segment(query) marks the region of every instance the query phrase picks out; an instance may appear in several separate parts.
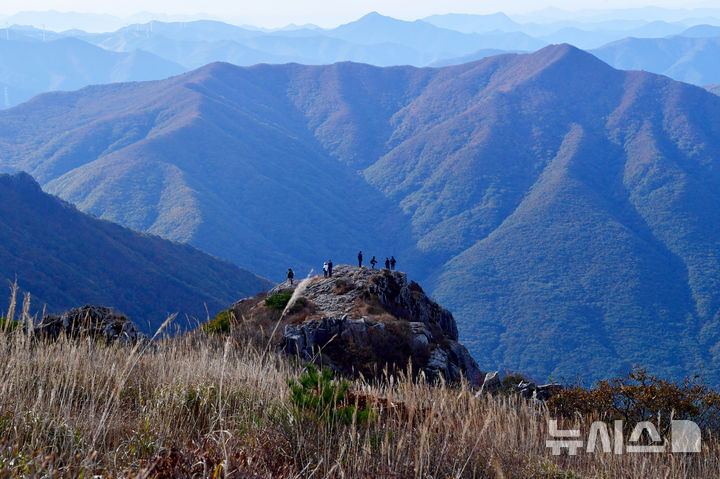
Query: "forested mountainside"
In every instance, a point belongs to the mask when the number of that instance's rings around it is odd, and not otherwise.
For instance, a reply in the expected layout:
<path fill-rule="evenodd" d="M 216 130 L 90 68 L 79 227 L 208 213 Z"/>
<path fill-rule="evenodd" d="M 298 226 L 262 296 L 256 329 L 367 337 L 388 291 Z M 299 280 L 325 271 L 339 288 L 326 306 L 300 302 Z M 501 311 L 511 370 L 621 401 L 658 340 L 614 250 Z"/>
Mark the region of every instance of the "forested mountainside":
<path fill-rule="evenodd" d="M 448 68 L 378 67 L 349 63 L 325 66 L 263 65 L 247 68 L 218 63 L 160 82 L 101 86 L 43 96 L 0 114 L 0 156 L 3 168 L 28 170 L 45 188 L 92 214 L 196 246 L 277 281 L 290 265 L 303 276 L 326 260 L 352 262 L 357 251 L 400 258 L 399 267 L 422 279 L 430 293 L 456 314 L 462 339 L 483 369 L 506 368 L 542 377 L 583 374 L 590 378 L 610 375 L 637 363 L 661 374 L 678 376 L 703 370 L 717 380 L 720 316 L 718 247 L 720 99 L 705 90 L 653 74 L 615 70 L 592 55 L 562 44 L 527 55 L 503 55 Z"/>
<path fill-rule="evenodd" d="M 188 245 L 179 244 L 154 236 L 138 233 L 109 222 L 90 217 L 60 199 L 42 192 L 39 185 L 26 173 L 14 175 L 0 175 L 0 223 L 3 239 L 0 243 L 0 279 L 7 284 L 16 280 L 21 292 L 30 292 L 32 312 L 56 313 L 72 307 L 90 303 L 109 306 L 131 317 L 144 331 L 152 334 L 170 314 L 179 313 L 174 325 L 184 328 L 193 326 L 219 311 L 238 297 L 252 295 L 268 288 L 269 282 L 235 266 L 229 262 L 212 257 Z M 2 302 L 6 304 L 10 293 L 8 288 Z"/>

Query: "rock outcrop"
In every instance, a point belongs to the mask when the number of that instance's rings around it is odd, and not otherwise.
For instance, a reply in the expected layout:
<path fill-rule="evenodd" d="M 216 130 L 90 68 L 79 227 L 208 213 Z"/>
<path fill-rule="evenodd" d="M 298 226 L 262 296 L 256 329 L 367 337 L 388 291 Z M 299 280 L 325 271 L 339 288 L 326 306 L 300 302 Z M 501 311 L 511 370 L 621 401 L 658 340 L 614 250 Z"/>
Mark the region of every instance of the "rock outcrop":
<path fill-rule="evenodd" d="M 501 389 L 502 383 L 500 379 L 500 375 L 498 371 L 490 372 L 486 374 L 478 395 L 485 394 L 492 394 L 496 392 Z"/>
<path fill-rule="evenodd" d="M 483 376 L 465 347 L 458 342 L 458 329 L 452 314 L 429 298 L 418 284 L 407 280 L 405 273 L 342 265 L 335 268 L 331 279 L 319 276 L 290 284 L 286 282 L 277 286 L 269 292 L 269 296 L 291 291 L 295 294 L 285 310 L 293 310 L 293 302 L 300 298 L 312 304 L 313 314 L 301 322 L 286 324 L 278 349 L 288 354 L 323 363 L 340 370 L 369 368 L 368 362 L 382 362 L 388 358 L 400 362 L 403 351 L 407 357 L 403 366 L 407 366 L 408 358 L 432 382 L 442 377 L 446 382 L 459 382 L 463 376 L 473 385 L 480 386 Z"/>
<path fill-rule="evenodd" d="M 111 308 L 87 305 L 66 312 L 61 315 L 45 315 L 38 324 L 34 325 L 34 333 L 39 337 L 49 339 L 56 339 L 62 334 L 72 337 L 90 336 L 103 339 L 109 343 L 133 344 L 139 341 L 148 341 L 147 335 L 139 331 L 133 322 L 123 315 L 115 313 Z"/>
<path fill-rule="evenodd" d="M 565 387 L 559 384 L 549 384 L 539 385 L 522 379 L 518 381 L 517 376 L 507 377 L 501 382 L 499 371 L 496 371 L 487 373 L 478 392 L 476 393 L 476 397 L 486 394 L 495 394 L 503 390 L 507 394 L 518 394 L 526 399 L 531 399 L 539 401 L 546 401 Z"/>

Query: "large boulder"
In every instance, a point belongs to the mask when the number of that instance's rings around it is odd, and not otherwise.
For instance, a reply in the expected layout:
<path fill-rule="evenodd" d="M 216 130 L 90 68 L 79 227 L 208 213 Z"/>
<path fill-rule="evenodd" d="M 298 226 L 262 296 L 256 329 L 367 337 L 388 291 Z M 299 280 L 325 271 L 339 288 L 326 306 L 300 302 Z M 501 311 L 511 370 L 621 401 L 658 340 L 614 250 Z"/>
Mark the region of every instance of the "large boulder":
<path fill-rule="evenodd" d="M 500 390 L 502 386 L 499 371 L 495 371 L 493 372 L 488 372 L 485 376 L 483 381 L 480 390 L 477 395 L 489 394 L 493 394 Z"/>
<path fill-rule="evenodd" d="M 139 341 L 148 341 L 147 336 L 138 330 L 135 324 L 123 315 L 115 313 L 111 308 L 87 305 L 82 307 L 73 309 L 60 315 L 53 314 L 44 316 L 39 323 L 33 326 L 36 336 L 47 339 L 56 339 L 62 334 L 72 337 L 81 337 L 88 336 L 96 338 L 101 338 L 110 343 L 134 344 Z"/>
<path fill-rule="evenodd" d="M 495 371 L 486 373 L 480 389 L 476 394 L 476 398 L 485 394 L 496 394 L 502 390 L 506 393 L 511 394 L 518 394 L 524 399 L 540 401 L 546 401 L 565 388 L 561 385 L 555 384 L 536 385 L 535 383 L 527 381 L 523 379 L 516 383 L 513 382 L 512 377 L 506 377 L 504 381 L 501 380 L 499 371 Z M 503 382 L 509 383 L 504 385 Z"/>

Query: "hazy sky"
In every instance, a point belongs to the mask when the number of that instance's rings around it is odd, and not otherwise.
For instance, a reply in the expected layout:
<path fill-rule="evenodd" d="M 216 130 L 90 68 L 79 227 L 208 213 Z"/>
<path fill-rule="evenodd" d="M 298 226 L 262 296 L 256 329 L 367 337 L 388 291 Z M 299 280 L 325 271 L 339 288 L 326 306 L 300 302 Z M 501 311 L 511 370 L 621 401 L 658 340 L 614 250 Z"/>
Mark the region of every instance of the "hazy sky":
<path fill-rule="evenodd" d="M 483 0 L 366 0 L 313 0 L 309 1 L 281 0 L 250 1 L 246 0 L 205 0 L 201 2 L 188 0 L 115 0 L 111 1 L 95 0 L 0 0 L 0 15 L 9 15 L 19 11 L 38 10 L 49 10 L 106 13 L 121 16 L 127 16 L 139 12 L 150 12 L 168 14 L 195 14 L 200 13 L 238 23 L 245 23 L 271 27 L 294 23 L 313 23 L 323 26 L 332 26 L 352 20 L 372 10 L 398 18 L 414 19 L 437 13 L 457 12 L 462 13 L 491 13 L 501 10 L 507 13 L 525 13 L 552 6 L 568 10 L 640 7 L 650 5 L 675 8 L 719 7 L 717 0 L 656 0 L 651 3 L 641 0 L 590 0 L 586 1 L 568 0 L 509 0 L 502 2 Z"/>

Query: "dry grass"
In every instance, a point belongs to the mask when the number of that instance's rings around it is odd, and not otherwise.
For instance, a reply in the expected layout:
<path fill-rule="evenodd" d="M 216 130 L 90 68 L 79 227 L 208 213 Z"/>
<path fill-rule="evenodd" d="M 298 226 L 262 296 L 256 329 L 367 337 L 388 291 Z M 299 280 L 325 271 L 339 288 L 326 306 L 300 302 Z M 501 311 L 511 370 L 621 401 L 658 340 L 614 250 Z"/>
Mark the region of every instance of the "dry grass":
<path fill-rule="evenodd" d="M 651 454 L 639 455 L 584 454 L 576 457 L 554 457 L 545 446 L 547 411 L 514 398 L 477 398 L 466 388 L 454 389 L 417 384 L 398 376 L 373 384 L 358 379 L 352 383 L 355 401 L 378 397 L 375 419 L 367 424 L 329 422 L 325 417 L 296 411 L 289 399 L 288 380 L 301 372 L 289 362 L 232 341 L 198 335 L 162 340 L 148 349 L 105 345 L 87 338 L 40 344 L 21 333 L 2 333 L 0 343 L 0 476 L 71 477 L 98 475 L 116 477 L 355 477 L 379 478 L 412 477 L 566 478 L 717 477 L 720 473 L 719 447 L 716 441 L 706 441 L 703 453 L 692 455 Z"/>

